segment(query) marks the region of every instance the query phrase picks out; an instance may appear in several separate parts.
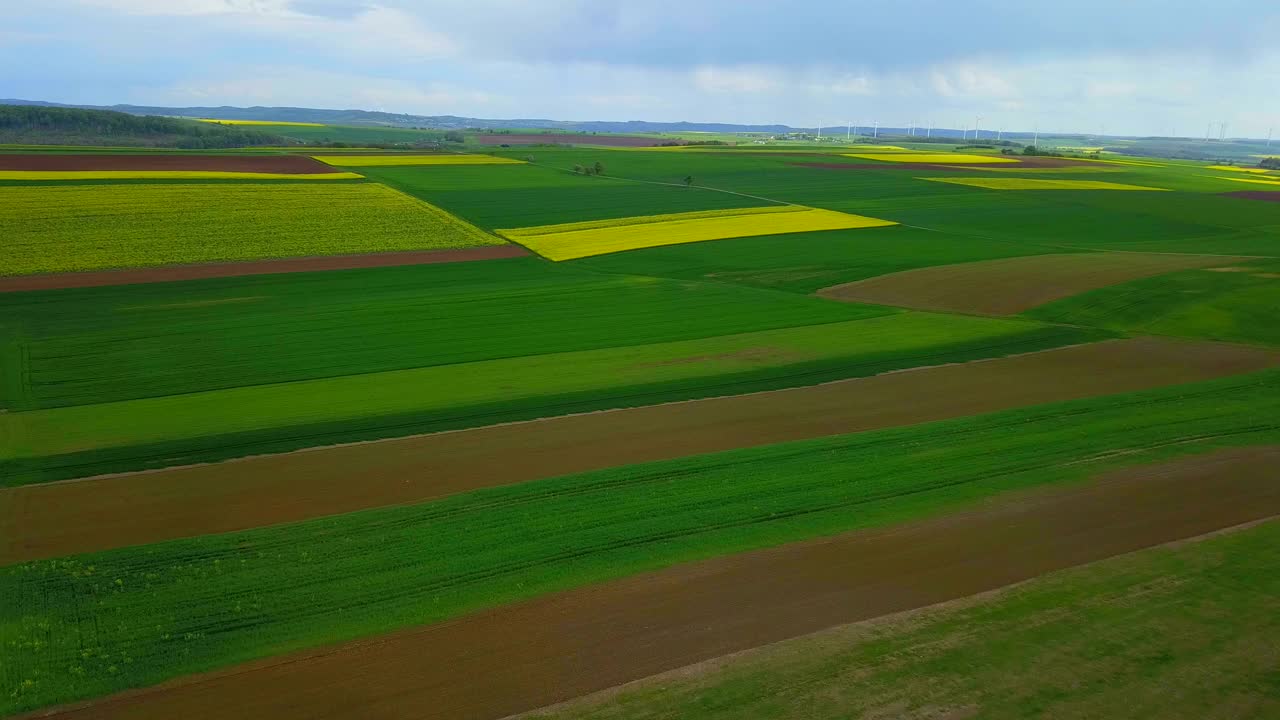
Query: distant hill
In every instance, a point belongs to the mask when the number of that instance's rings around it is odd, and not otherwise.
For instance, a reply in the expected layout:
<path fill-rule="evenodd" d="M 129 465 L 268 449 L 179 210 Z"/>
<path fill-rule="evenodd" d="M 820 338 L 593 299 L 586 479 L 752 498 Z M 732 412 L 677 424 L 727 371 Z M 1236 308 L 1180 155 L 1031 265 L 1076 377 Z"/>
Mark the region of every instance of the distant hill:
<path fill-rule="evenodd" d="M 51 145 L 83 145 L 187 148 L 191 149 L 222 148 L 291 144 L 285 138 L 262 131 L 217 125 L 167 117 L 142 116 L 110 110 L 84 109 L 36 104 L 8 105 L 0 100 L 0 143 Z"/>
<path fill-rule="evenodd" d="M 291 107 L 175 107 L 120 105 L 107 106 L 73 105 L 14 99 L 0 99 L 0 104 L 109 110 L 137 115 L 147 115 L 234 120 L 263 120 L 318 123 L 342 125 L 372 125 L 442 129 L 476 128 L 480 129 L 521 128 L 565 131 L 631 133 L 734 132 L 788 133 L 796 130 L 786 125 L 746 125 L 723 123 L 700 123 L 678 122 L 662 123 L 642 121 L 563 121 L 543 119 L 486 119 L 446 115 L 430 116 L 358 110 L 341 110 Z"/>

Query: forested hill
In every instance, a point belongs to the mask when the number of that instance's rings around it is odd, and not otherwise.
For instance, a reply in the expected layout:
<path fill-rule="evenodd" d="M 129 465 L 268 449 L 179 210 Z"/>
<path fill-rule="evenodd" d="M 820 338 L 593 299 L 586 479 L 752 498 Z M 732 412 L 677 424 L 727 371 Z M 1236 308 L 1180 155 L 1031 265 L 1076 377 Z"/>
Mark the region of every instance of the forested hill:
<path fill-rule="evenodd" d="M 167 147 L 199 149 L 292 144 L 282 137 L 261 131 L 158 116 L 138 116 L 114 111 L 34 106 L 0 105 L 0 143 L 27 144 Z"/>

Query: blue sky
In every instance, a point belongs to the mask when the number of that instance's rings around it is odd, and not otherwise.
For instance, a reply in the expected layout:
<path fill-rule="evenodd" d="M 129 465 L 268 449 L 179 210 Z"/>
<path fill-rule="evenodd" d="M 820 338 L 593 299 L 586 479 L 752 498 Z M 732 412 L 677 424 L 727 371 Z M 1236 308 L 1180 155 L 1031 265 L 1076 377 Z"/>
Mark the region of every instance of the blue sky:
<path fill-rule="evenodd" d="M 1280 3 L 1275 0 L 1019 0 L 797 3 L 739 0 L 115 0 L 15 0 L 0 30 L 0 96 L 93 104 L 204 105 L 286 105 L 488 117 L 776 123 L 804 126 L 852 123 L 971 125 L 979 115 L 985 128 L 1204 136 L 1208 122 L 1228 122 L 1228 135 L 1262 137 L 1280 118 Z"/>

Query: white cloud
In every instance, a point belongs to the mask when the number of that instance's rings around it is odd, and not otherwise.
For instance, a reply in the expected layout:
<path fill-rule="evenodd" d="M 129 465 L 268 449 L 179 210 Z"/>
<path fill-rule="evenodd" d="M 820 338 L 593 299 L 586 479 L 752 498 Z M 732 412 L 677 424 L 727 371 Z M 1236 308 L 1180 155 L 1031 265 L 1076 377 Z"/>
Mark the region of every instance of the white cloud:
<path fill-rule="evenodd" d="M 703 66 L 695 69 L 692 74 L 693 82 L 698 89 L 710 93 L 766 93 L 779 89 L 783 83 L 777 70 L 763 67 L 729 67 Z"/>

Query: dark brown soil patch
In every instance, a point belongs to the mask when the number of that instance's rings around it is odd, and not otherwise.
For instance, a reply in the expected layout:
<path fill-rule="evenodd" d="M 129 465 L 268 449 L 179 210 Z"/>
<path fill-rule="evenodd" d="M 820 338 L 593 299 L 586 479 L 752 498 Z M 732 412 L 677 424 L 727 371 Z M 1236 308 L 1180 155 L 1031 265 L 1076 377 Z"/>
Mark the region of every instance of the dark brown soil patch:
<path fill-rule="evenodd" d="M 513 604 L 442 623 L 355 642 L 268 659 L 122 694 L 51 715 L 64 718 L 267 718 L 370 717 L 382 719 L 501 718 L 716 657 L 828 628 L 969 596 L 1066 568 L 1280 514 L 1280 485 L 1274 481 L 1280 446 L 1224 450 L 1165 463 L 1108 473 L 1088 483 L 1001 496 L 950 515 L 698 562 Z"/>
<path fill-rule="evenodd" d="M 37 154 L 0 154 L 0 170 L 47 171 L 205 171 L 295 174 L 335 173 L 334 168 L 309 157 L 298 155 L 262 155 L 258 156 L 214 155 L 163 155 L 157 154 L 137 155 L 97 154 L 69 155 Z"/>
<path fill-rule="evenodd" d="M 670 138 L 634 136 L 562 134 L 491 134 L 477 136 L 476 141 L 484 145 L 496 145 L 545 144 L 552 143 L 561 144 L 598 145 L 624 147 L 646 147 L 663 145 L 679 141 Z"/>
<path fill-rule="evenodd" d="M 323 271 L 486 260 L 527 256 L 529 252 L 517 245 L 496 245 L 474 248 L 311 257 L 239 262 L 217 263 L 108 271 L 54 274 L 0 278 L 0 292 L 14 292 L 178 281 L 198 279 L 284 273 Z"/>
<path fill-rule="evenodd" d="M 994 315 L 1016 314 L 1049 302 L 1099 288 L 1173 271 L 1217 265 L 1243 258 L 1147 253 L 1099 253 L 1084 253 L 1037 255 L 913 269 L 822 289 L 816 294 L 833 299 L 941 311 Z"/>
<path fill-rule="evenodd" d="M 1087 166 L 1096 166 L 1091 162 L 1064 158 L 1025 156 L 1018 156 L 1010 159 L 1017 159 L 1020 164 L 1027 167 L 1050 168 L 1078 167 Z"/>
<path fill-rule="evenodd" d="M 1238 191 L 1223 194 L 1227 196 L 1253 200 L 1273 202 L 1280 202 L 1280 191 Z"/>
<path fill-rule="evenodd" d="M 1280 352 L 1218 343 L 1197 343 L 1144 338 L 1091 344 L 1000 359 L 906 371 L 803 388 L 596 413 L 253 458 L 224 463 L 0 490 L 0 524 L 9 528 L 0 539 L 0 564 L 256 527 L 388 505 L 414 503 L 466 491 L 633 463 L 952 418 L 1030 405 L 1144 389 L 1254 371 L 1280 364 Z"/>

